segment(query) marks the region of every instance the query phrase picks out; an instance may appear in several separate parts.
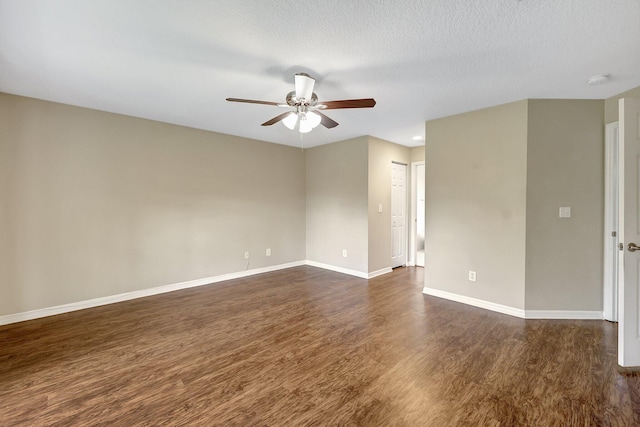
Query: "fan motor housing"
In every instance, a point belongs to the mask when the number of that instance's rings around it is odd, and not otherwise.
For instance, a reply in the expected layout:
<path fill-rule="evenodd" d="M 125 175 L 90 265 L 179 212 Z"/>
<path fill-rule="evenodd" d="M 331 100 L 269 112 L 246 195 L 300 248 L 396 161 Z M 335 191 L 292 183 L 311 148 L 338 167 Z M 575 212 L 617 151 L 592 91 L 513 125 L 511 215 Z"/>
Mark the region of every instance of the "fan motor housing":
<path fill-rule="evenodd" d="M 315 92 L 313 92 L 310 100 L 301 100 L 295 97 L 296 93 L 295 91 L 292 91 L 287 94 L 286 103 L 290 106 L 294 107 L 305 106 L 314 106 L 318 103 L 318 98 Z"/>

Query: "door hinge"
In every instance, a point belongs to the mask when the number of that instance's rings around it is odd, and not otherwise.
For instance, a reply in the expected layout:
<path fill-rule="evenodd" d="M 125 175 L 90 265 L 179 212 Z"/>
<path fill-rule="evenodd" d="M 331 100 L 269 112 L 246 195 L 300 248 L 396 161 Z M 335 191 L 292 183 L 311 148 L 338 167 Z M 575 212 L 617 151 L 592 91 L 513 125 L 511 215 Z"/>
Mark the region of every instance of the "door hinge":
<path fill-rule="evenodd" d="M 617 232 L 616 231 L 612 231 L 611 234 L 612 237 L 616 237 L 617 236 Z"/>

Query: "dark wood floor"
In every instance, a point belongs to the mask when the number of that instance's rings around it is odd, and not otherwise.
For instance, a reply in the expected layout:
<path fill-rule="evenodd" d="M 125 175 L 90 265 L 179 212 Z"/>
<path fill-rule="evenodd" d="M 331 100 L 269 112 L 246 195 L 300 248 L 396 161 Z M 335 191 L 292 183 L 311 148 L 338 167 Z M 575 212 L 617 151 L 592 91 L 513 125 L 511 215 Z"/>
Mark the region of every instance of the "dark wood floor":
<path fill-rule="evenodd" d="M 378 426 L 621 426 L 640 425 L 640 375 L 616 368 L 616 325 L 603 321 L 528 321 L 422 295 L 422 268 L 404 268 L 368 281 L 310 267 L 301 267 L 17 324 L 0 327 L 0 426 L 139 426 L 163 425 L 216 426 L 340 426 L 355 425 Z"/>

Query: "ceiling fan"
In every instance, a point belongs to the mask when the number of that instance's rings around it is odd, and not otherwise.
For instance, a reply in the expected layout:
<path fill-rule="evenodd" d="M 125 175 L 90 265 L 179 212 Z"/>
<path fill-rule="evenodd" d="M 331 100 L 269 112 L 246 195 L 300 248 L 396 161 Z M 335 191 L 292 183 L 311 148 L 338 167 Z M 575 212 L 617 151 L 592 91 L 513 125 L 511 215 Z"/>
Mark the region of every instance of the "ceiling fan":
<path fill-rule="evenodd" d="M 370 108 L 375 106 L 376 101 L 372 98 L 319 102 L 317 96 L 313 91 L 315 80 L 306 73 L 295 74 L 295 90 L 287 94 L 285 104 L 275 102 L 233 98 L 226 98 L 227 101 L 234 102 L 250 103 L 275 106 L 288 108 L 292 107 L 294 109 L 283 113 L 262 124 L 262 126 L 270 126 L 278 122 L 282 121 L 287 128 L 293 130 L 297 127 L 300 133 L 305 133 L 309 132 L 320 124 L 327 128 L 332 128 L 338 126 L 338 123 L 321 112 L 320 110 L 340 109 L 351 108 Z"/>

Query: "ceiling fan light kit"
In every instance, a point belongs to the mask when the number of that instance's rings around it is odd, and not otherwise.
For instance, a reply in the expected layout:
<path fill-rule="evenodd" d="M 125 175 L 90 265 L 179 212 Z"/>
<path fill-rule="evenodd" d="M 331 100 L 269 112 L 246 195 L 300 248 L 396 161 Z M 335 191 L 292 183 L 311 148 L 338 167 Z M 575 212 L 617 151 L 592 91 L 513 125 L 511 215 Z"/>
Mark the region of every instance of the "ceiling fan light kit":
<path fill-rule="evenodd" d="M 295 126 L 297 122 L 298 118 L 297 114 L 293 112 L 290 112 L 282 121 L 282 122 L 285 126 L 291 130 L 294 130 Z"/>
<path fill-rule="evenodd" d="M 262 126 L 270 126 L 280 121 L 289 129 L 294 130 L 297 126 L 299 133 L 307 133 L 316 127 L 321 124 L 327 128 L 332 128 L 338 126 L 337 122 L 320 112 L 319 110 L 354 108 L 372 108 L 376 103 L 373 98 L 319 102 L 316 93 L 313 92 L 315 80 L 305 73 L 297 73 L 294 77 L 295 90 L 288 93 L 286 97 L 286 104 L 280 104 L 275 102 L 254 100 L 235 98 L 227 98 L 226 101 L 235 102 L 250 103 L 282 107 L 292 107 L 294 110 L 279 115 L 262 124 Z"/>
<path fill-rule="evenodd" d="M 308 111 L 305 113 L 290 112 L 282 121 L 285 126 L 291 130 L 294 130 L 297 124 L 299 123 L 299 133 L 307 133 L 316 127 L 321 123 L 321 117 L 317 114 L 311 111 Z"/>

